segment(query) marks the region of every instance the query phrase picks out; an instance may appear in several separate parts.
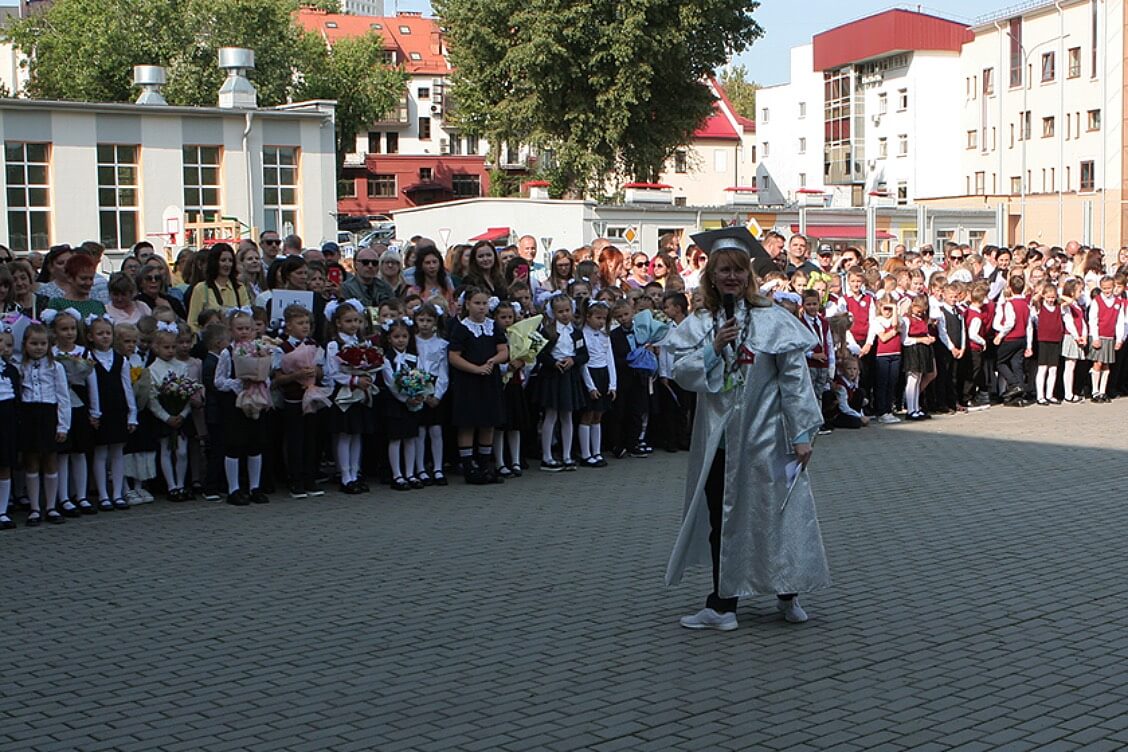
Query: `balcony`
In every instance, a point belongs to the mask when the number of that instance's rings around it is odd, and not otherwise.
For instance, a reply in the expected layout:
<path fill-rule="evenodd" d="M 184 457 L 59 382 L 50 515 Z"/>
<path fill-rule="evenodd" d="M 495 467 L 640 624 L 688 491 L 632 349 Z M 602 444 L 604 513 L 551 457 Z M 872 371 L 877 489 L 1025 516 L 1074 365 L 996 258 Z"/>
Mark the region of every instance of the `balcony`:
<path fill-rule="evenodd" d="M 405 90 L 397 106 L 387 113 L 373 125 L 388 127 L 401 127 L 409 125 L 409 118 L 408 95 Z"/>

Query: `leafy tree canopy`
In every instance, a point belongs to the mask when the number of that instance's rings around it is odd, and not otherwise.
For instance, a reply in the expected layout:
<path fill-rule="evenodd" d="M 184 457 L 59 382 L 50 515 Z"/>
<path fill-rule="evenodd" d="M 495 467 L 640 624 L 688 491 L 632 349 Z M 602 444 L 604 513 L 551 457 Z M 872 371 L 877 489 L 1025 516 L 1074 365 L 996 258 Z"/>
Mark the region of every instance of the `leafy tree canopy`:
<path fill-rule="evenodd" d="M 725 90 L 737 113 L 755 121 L 756 103 L 756 93 L 760 85 L 749 78 L 747 69 L 742 65 L 738 65 L 723 71 L 719 81 Z"/>
<path fill-rule="evenodd" d="M 517 140 L 553 150 L 555 165 L 550 174 L 554 192 L 602 192 L 608 178 L 654 179 L 675 149 L 689 141 L 695 129 L 712 110 L 712 97 L 702 80 L 763 33 L 751 15 L 759 3 L 742 0 L 435 0 L 434 5 L 448 32 L 454 73 L 453 93 L 457 104 L 456 119 L 465 130 L 487 138 L 494 145 Z"/>
<path fill-rule="evenodd" d="M 249 76 L 257 88 L 259 104 L 268 107 L 305 98 L 337 99 L 338 160 L 344 156 L 356 134 L 396 105 L 406 82 L 406 74 L 383 65 L 380 37 L 374 33 L 338 42 L 331 51 L 320 37 L 299 27 L 294 19 L 299 0 L 57 0 L 46 10 L 15 22 L 6 32 L 9 39 L 29 57 L 28 95 L 40 98 L 87 101 L 133 101 L 132 66 L 138 64 L 164 65 L 168 70 L 168 83 L 162 91 L 171 105 L 215 106 L 225 73 L 216 67 L 218 49 L 227 45 L 254 49 L 257 67 Z"/>

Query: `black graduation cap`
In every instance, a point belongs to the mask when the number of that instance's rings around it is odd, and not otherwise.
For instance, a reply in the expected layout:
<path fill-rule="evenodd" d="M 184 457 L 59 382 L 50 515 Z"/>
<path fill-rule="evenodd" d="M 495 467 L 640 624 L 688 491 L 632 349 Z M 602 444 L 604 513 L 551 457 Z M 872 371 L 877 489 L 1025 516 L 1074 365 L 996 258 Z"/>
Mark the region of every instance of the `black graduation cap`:
<path fill-rule="evenodd" d="M 738 225 L 698 233 L 691 236 L 693 241 L 700 247 L 708 252 L 730 249 L 742 250 L 750 256 L 754 271 L 760 275 L 777 268 L 775 262 L 761 244 L 745 226 Z"/>

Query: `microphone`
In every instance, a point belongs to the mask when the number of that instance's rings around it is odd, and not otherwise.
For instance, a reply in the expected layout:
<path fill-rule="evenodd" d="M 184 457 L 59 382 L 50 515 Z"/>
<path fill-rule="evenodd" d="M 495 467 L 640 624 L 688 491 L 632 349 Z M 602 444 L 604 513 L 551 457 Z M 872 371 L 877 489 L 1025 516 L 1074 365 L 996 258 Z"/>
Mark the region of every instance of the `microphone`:
<path fill-rule="evenodd" d="M 724 294 L 722 299 L 726 320 L 726 321 L 733 318 L 735 314 L 735 300 L 734 295 L 726 293 Z"/>

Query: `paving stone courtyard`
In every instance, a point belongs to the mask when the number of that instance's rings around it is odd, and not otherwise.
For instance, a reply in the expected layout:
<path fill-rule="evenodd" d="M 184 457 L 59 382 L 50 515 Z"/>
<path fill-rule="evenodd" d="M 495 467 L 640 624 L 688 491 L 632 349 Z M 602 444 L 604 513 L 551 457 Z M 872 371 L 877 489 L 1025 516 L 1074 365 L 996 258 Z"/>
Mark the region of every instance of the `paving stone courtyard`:
<path fill-rule="evenodd" d="M 663 586 L 664 566 L 680 519 L 686 453 L 612 462 L 610 468 L 554 475 L 535 472 L 503 486 L 450 488 L 272 503 L 261 507 L 162 503 L 48 527 L 1 532 L 3 651 L 0 655 L 0 750 L 168 751 L 274 750 L 1095 750 L 1128 748 L 1128 504 L 1124 481 L 1128 460 L 1128 401 L 1110 404 L 1008 409 L 820 437 L 811 470 L 836 587 L 802 598 L 812 618 L 804 626 L 782 623 L 771 599 L 743 602 L 734 633 L 696 633 L 678 627 L 678 616 L 699 609 L 709 584 L 703 570 L 671 590 Z"/>

